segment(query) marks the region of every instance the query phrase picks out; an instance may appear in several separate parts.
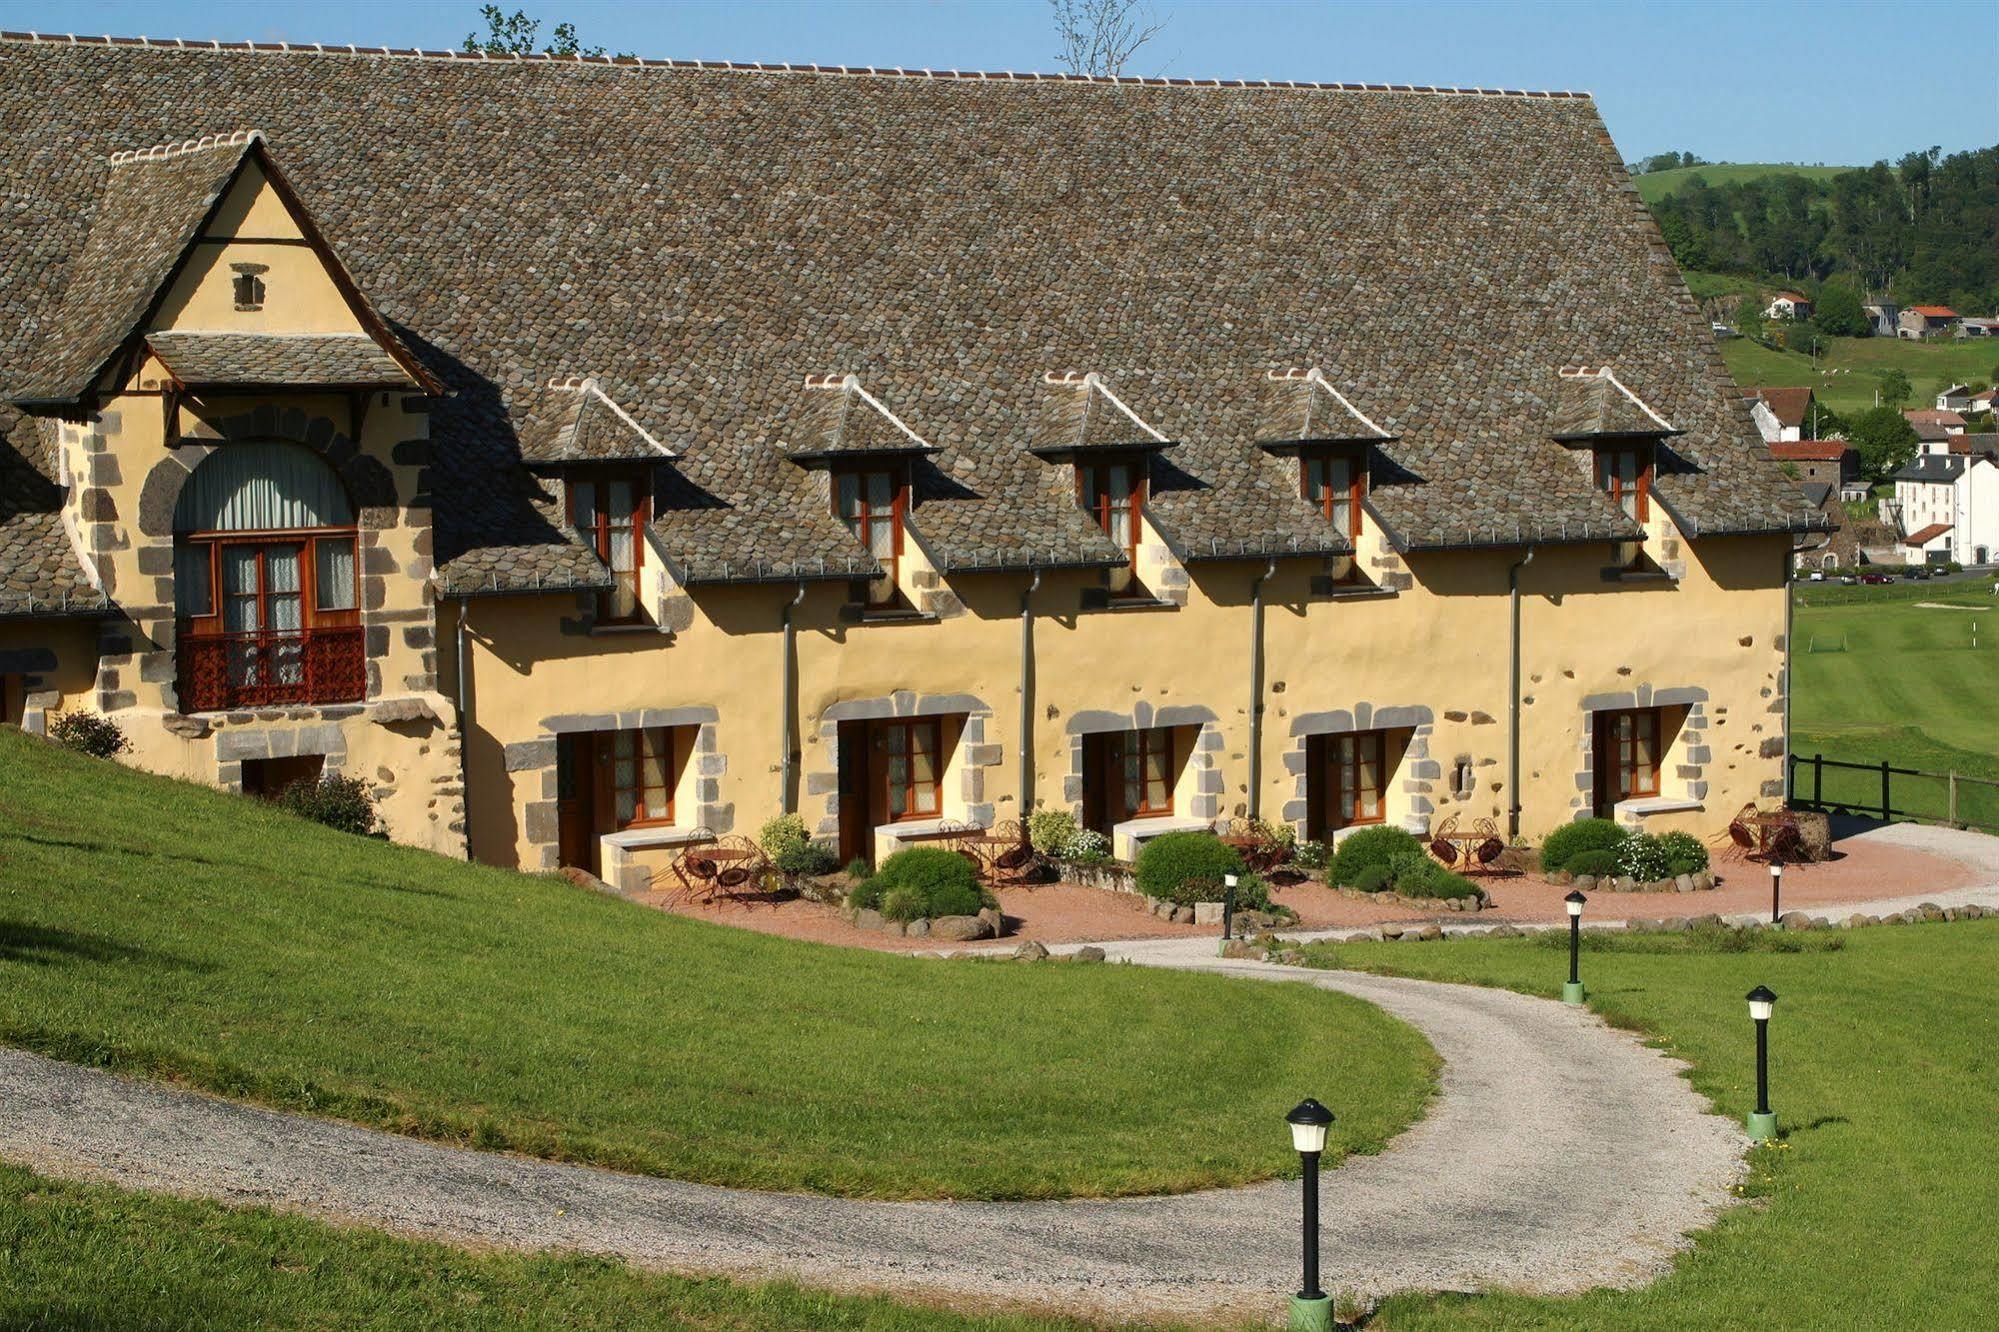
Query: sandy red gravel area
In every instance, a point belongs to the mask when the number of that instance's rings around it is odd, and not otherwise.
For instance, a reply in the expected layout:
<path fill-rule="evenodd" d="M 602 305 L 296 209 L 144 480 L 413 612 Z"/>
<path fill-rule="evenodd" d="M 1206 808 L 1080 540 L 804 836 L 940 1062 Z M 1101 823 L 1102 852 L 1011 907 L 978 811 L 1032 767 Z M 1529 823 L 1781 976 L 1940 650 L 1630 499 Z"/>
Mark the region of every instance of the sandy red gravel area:
<path fill-rule="evenodd" d="M 1783 883 L 1784 910 L 1824 908 L 1847 903 L 1944 891 L 1969 885 L 1976 876 L 1959 862 L 1929 853 L 1862 838 L 1838 842 L 1834 859 L 1821 864 L 1787 866 Z M 1214 934 L 1214 926 L 1176 925 L 1150 915 L 1135 895 L 1065 883 L 1005 889 L 998 894 L 1010 927 L 1005 947 L 1029 938 L 1050 944 Z M 1484 880 L 1496 906 L 1483 913 L 1424 912 L 1402 903 L 1382 903 L 1344 896 L 1312 882 L 1281 889 L 1275 899 L 1299 913 L 1297 929 L 1360 928 L 1392 921 L 1435 920 L 1463 924 L 1552 922 L 1564 918 L 1563 896 L 1571 889 L 1534 876 L 1504 876 Z M 856 929 L 835 908 L 806 901 L 761 899 L 690 905 L 664 892 L 641 895 L 640 901 L 674 913 L 791 938 L 892 951 L 924 951 L 995 946 L 951 944 Z M 1597 920 L 1767 911 L 1771 887 L 1766 867 L 1751 862 L 1725 861 L 1715 866 L 1721 882 L 1714 891 L 1680 894 L 1591 892 L 1588 916 Z"/>

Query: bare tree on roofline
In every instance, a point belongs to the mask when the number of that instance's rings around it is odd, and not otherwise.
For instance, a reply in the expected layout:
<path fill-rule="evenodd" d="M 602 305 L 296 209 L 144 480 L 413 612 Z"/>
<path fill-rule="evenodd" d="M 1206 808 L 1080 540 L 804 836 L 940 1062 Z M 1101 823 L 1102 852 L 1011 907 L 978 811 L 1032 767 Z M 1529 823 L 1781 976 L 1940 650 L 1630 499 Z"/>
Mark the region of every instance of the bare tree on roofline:
<path fill-rule="evenodd" d="M 1166 24 L 1139 0 L 1050 0 L 1062 48 L 1056 59 L 1071 73 L 1103 77 L 1119 76 L 1132 56 L 1145 44 L 1162 31 Z"/>

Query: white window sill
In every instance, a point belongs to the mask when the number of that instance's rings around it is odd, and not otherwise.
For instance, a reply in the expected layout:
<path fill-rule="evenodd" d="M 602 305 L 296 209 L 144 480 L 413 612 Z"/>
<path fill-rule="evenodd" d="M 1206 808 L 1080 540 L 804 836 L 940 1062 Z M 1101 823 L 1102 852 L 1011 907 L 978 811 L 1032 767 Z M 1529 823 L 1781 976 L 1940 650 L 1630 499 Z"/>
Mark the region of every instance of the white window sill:
<path fill-rule="evenodd" d="M 710 835 L 705 830 L 672 825 L 635 828 L 602 835 L 600 839 L 602 847 L 625 851 L 638 850 L 663 846 L 680 845 L 708 839 Z"/>
<path fill-rule="evenodd" d="M 1655 796 L 1629 799 L 1618 802 L 1613 807 L 1616 820 L 1621 823 L 1637 823 L 1650 816 L 1664 814 L 1704 810 L 1704 802 L 1684 797 Z"/>

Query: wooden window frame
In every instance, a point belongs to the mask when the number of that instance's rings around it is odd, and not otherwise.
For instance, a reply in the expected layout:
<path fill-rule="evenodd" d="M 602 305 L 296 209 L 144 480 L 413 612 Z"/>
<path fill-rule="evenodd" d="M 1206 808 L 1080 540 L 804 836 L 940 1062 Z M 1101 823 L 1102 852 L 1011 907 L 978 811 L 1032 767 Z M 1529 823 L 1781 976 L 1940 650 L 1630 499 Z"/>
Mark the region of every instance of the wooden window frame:
<path fill-rule="evenodd" d="M 1107 537 L 1112 533 L 1113 517 L 1122 512 L 1129 512 L 1127 539 L 1122 549 L 1126 559 L 1129 584 L 1125 589 L 1113 589 L 1113 595 L 1125 599 L 1150 600 L 1139 574 L 1139 552 L 1143 537 L 1144 514 L 1149 495 L 1149 453 L 1119 454 L 1076 461 L 1074 465 L 1076 495 L 1079 506 L 1087 510 Z M 1122 466 L 1130 469 L 1131 483 L 1128 498 L 1121 505 L 1109 495 L 1108 474 L 1111 469 Z"/>
<path fill-rule="evenodd" d="M 1362 506 L 1368 492 L 1368 462 L 1365 450 L 1346 448 L 1305 449 L 1299 456 L 1299 482 L 1301 498 L 1314 505 L 1329 524 L 1334 522 L 1340 493 L 1344 488 L 1348 505 L 1348 520 L 1343 534 L 1351 541 L 1359 541 L 1362 527 Z M 1343 488 L 1324 484 L 1316 500 L 1312 494 L 1314 465 L 1327 469 L 1336 461 L 1345 461 L 1351 468 L 1348 484 Z"/>
<path fill-rule="evenodd" d="M 875 777 L 883 823 L 894 824 L 942 817 L 946 754 L 943 743 L 943 717 L 891 719 L 875 722 L 871 742 L 879 737 L 882 743 L 882 759 Z M 903 784 L 904 810 L 898 814 L 893 812 L 889 771 L 887 735 L 897 732 L 904 734 L 905 780 Z M 929 781 L 920 783 L 914 779 L 914 766 L 908 759 L 918 751 L 913 739 L 920 729 L 929 739 L 933 775 Z M 925 791 L 928 799 L 919 801 L 918 796 Z"/>
<path fill-rule="evenodd" d="M 1386 821 L 1390 780 L 1390 736 L 1387 730 L 1367 730 L 1326 735 L 1323 766 L 1327 786 L 1325 814 L 1327 831 L 1381 824 Z M 1371 746 L 1376 785 L 1370 788 L 1360 783 L 1359 776 L 1369 755 L 1362 751 Z M 1366 796 L 1371 790 L 1377 811 L 1371 815 L 1362 812 Z M 1345 774 L 1350 766 L 1355 776 L 1351 790 Z M 1346 811 L 1350 795 L 1354 812 L 1350 816 Z M 1351 764 L 1345 756 L 1349 746 L 1352 754 Z"/>
<path fill-rule="evenodd" d="M 614 831 L 672 825 L 675 818 L 677 780 L 680 774 L 682 755 L 679 728 L 661 726 L 598 733 L 598 742 L 603 748 L 609 814 Z M 649 736 L 659 745 L 665 779 L 661 786 L 655 788 L 643 780 L 645 749 Z M 632 737 L 634 747 L 631 759 L 634 782 L 629 787 L 617 778 L 617 741 L 626 736 Z M 618 817 L 619 798 L 629 790 L 635 794 L 635 815 L 621 822 Z M 648 792 L 660 792 L 659 805 L 648 800 Z"/>
<path fill-rule="evenodd" d="M 1127 819 L 1170 817 L 1175 812 L 1176 776 L 1174 758 L 1176 747 L 1173 727 L 1152 727 L 1133 730 L 1127 739 L 1128 753 L 1136 757 L 1140 795 L 1138 804 L 1134 807 L 1129 800 L 1130 783 L 1125 781 L 1120 803 L 1125 806 Z M 1151 759 L 1164 755 L 1162 784 L 1163 803 L 1151 803 Z"/>
<path fill-rule="evenodd" d="M 1612 709 L 1598 714 L 1600 757 L 1610 765 L 1608 793 L 1613 803 L 1629 799 L 1655 798 L 1660 794 L 1663 762 L 1662 742 L 1665 730 L 1661 708 Z M 1650 783 L 1639 785 L 1638 774 L 1644 770 L 1637 762 L 1640 737 L 1648 729 L 1650 733 Z M 1619 734 L 1620 724 L 1627 720 L 1633 724 L 1629 739 Z"/>
<path fill-rule="evenodd" d="M 901 563 L 906 549 L 906 520 L 910 487 L 907 466 L 851 464 L 830 469 L 829 505 L 833 516 L 855 535 L 864 550 L 872 555 L 875 528 L 884 521 L 890 525 L 892 551 L 887 558 L 873 556 L 884 569 L 884 578 L 870 581 L 864 595 L 869 610 L 901 609 L 907 605 L 900 586 Z M 876 476 L 887 476 L 892 496 L 887 514 L 880 514 L 867 499 L 869 478 Z M 852 515 L 842 512 L 841 481 L 852 478 L 857 509 Z"/>
<path fill-rule="evenodd" d="M 1629 514 L 1639 523 L 1649 522 L 1649 502 L 1655 468 L 1655 451 L 1649 443 L 1601 447 L 1594 452 L 1595 485 L 1623 510 L 1625 498 L 1629 495 L 1635 500 Z M 1628 483 L 1622 478 L 1620 463 L 1626 456 L 1635 457 L 1634 478 Z"/>
<path fill-rule="evenodd" d="M 611 609 L 616 588 L 599 590 L 596 599 L 598 625 L 626 625 L 647 623 L 642 591 L 646 536 L 652 509 L 652 473 L 645 467 L 604 467 L 571 470 L 564 483 L 565 521 L 587 539 L 608 570 L 613 566 L 609 540 L 614 528 L 604 501 L 613 482 L 626 481 L 633 487 L 633 507 L 630 521 L 633 556 L 630 574 L 625 576 L 612 569 L 614 580 L 630 579 L 632 610 L 629 615 L 615 615 Z M 589 532 L 583 532 L 576 521 L 576 486 L 585 482 L 595 487 L 594 522 Z"/>
<path fill-rule="evenodd" d="M 207 552 L 208 614 L 185 614 L 181 588 L 176 588 L 176 618 L 191 637 L 227 636 L 222 578 L 222 552 L 226 547 L 249 546 L 258 548 L 257 583 L 258 633 L 294 632 L 302 634 L 315 629 L 352 627 L 359 624 L 360 582 L 360 552 L 356 527 L 254 530 L 250 531 L 201 531 L 175 535 L 175 544 L 203 547 Z M 300 627 L 295 631 L 281 631 L 270 628 L 267 547 L 291 543 L 300 547 Z M 345 541 L 353 550 L 355 587 L 353 607 L 333 609 L 319 607 L 318 547 L 321 542 Z"/>

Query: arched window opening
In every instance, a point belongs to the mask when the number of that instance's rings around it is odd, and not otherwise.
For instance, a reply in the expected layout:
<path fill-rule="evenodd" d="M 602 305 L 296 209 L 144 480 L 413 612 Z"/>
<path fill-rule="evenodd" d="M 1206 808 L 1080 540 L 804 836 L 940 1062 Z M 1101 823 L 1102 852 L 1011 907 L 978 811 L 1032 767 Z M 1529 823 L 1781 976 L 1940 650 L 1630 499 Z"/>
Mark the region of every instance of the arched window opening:
<path fill-rule="evenodd" d="M 335 472 L 316 454 L 300 445 L 274 442 L 224 445 L 201 464 L 185 484 L 175 510 L 175 577 L 181 706 L 190 712 L 283 703 L 328 703 L 360 700 L 366 690 L 362 632 L 358 616 L 355 525 L 352 505 Z"/>

